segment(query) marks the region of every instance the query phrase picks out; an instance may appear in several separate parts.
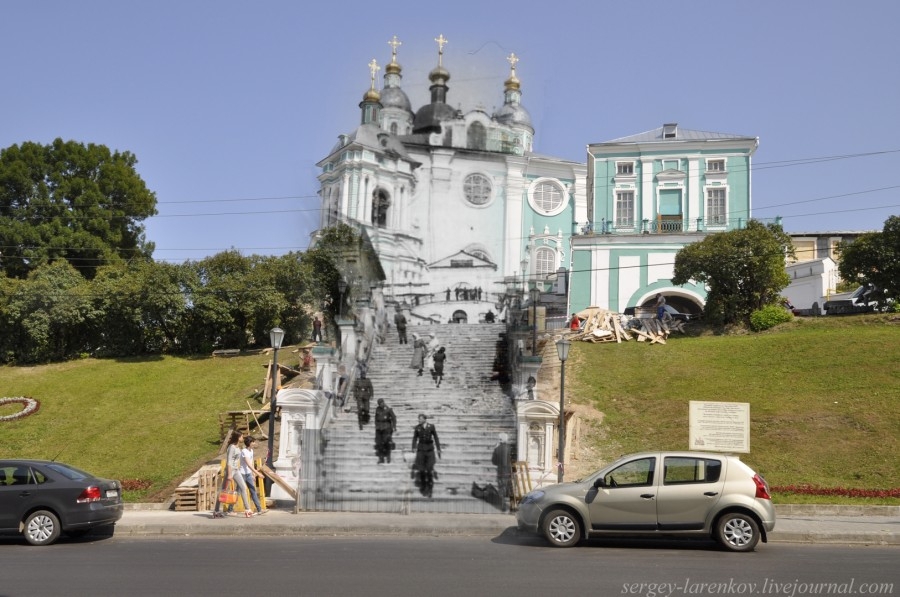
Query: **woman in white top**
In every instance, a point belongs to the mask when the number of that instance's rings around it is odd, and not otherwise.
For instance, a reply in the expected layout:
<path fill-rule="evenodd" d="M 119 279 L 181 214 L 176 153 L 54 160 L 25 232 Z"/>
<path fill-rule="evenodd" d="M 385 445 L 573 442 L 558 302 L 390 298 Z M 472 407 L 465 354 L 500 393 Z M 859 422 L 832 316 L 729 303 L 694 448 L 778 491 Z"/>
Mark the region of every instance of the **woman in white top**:
<path fill-rule="evenodd" d="M 251 436 L 246 436 L 243 441 L 245 446 L 241 451 L 241 457 L 240 472 L 249 491 L 249 494 L 256 508 L 257 515 L 266 513 L 268 511 L 262 508 L 256 486 L 256 479 L 264 476 L 254 467 L 254 448 L 257 443 L 257 439 Z"/>
<path fill-rule="evenodd" d="M 249 506 L 249 499 L 247 495 L 247 488 L 243 478 L 239 471 L 241 456 L 241 450 L 239 445 L 243 435 L 239 430 L 232 430 L 228 443 L 225 459 L 225 471 L 222 488 L 226 488 L 230 480 L 234 481 L 237 487 L 244 509 L 244 515 L 248 517 L 252 516 Z M 225 515 L 220 510 L 221 502 L 217 499 L 213 514 L 213 518 L 221 518 Z M 231 514 L 233 511 L 233 505 L 228 507 L 227 513 Z"/>

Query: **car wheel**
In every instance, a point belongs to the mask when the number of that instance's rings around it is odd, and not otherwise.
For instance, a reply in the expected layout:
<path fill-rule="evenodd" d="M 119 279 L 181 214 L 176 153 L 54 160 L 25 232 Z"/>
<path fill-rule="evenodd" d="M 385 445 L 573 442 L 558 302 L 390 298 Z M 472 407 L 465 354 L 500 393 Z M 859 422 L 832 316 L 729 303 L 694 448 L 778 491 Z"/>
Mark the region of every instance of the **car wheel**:
<path fill-rule="evenodd" d="M 44 510 L 39 510 L 29 515 L 25 520 L 24 533 L 25 538 L 31 545 L 40 546 L 49 545 L 55 542 L 59 538 L 61 531 L 59 519 L 51 512 Z"/>
<path fill-rule="evenodd" d="M 564 510 L 555 510 L 548 513 L 544 520 L 542 527 L 543 533 L 546 539 L 555 547 L 572 547 L 581 541 L 581 525 L 577 518 L 570 513 Z"/>
<path fill-rule="evenodd" d="M 756 521 L 750 516 L 739 513 L 728 513 L 719 518 L 716 528 L 716 538 L 720 544 L 729 550 L 740 552 L 753 551 L 760 538 L 760 532 Z"/>

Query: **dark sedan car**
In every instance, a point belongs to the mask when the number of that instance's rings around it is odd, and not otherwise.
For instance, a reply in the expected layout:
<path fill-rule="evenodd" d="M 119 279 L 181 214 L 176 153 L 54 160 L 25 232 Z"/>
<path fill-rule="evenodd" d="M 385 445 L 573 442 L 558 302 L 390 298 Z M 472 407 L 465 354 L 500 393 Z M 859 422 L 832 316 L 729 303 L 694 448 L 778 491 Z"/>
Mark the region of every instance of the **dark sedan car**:
<path fill-rule="evenodd" d="M 48 545 L 54 543 L 63 532 L 73 536 L 82 535 L 97 527 L 114 524 L 123 516 L 122 486 L 118 481 L 99 478 L 64 463 L 38 460 L 0 460 L 0 532 L 21 532 L 31 545 Z"/>

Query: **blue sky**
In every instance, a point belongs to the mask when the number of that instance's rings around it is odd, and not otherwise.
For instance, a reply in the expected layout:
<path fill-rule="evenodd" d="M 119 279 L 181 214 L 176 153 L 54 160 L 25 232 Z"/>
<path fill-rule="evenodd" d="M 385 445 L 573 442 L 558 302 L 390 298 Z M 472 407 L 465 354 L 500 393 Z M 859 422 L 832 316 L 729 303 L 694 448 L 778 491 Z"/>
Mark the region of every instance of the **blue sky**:
<path fill-rule="evenodd" d="M 58 137 L 135 153 L 138 172 L 157 197 L 159 215 L 146 221 L 147 237 L 156 244 L 155 259 L 177 262 L 236 248 L 247 254 L 276 254 L 305 249 L 318 220 L 316 162 L 327 155 L 341 133 L 353 131 L 360 119 L 358 105 L 369 85 L 368 63 L 374 58 L 383 67 L 390 59 L 389 39 L 397 34 L 404 87 L 416 108 L 428 100 L 427 73 L 437 62 L 436 36 L 445 35 L 444 65 L 451 74 L 448 102 L 467 110 L 480 106 L 490 111 L 501 103 L 509 52 L 516 52 L 523 99 L 536 127 L 535 152 L 585 162 L 586 145 L 642 132 L 672 121 L 686 128 L 760 137 L 753 178 L 754 217 L 781 217 L 788 232 L 881 230 L 886 217 L 900 213 L 900 109 L 900 3 L 895 0 L 693 1 L 596 1 L 512 2 L 456 0 L 440 4 L 419 1 L 304 3 L 284 0 L 235 1 L 7 0 L 0 11 L 0 52 L 4 81 L 0 95 L 0 148 L 28 141 L 47 143 Z"/>

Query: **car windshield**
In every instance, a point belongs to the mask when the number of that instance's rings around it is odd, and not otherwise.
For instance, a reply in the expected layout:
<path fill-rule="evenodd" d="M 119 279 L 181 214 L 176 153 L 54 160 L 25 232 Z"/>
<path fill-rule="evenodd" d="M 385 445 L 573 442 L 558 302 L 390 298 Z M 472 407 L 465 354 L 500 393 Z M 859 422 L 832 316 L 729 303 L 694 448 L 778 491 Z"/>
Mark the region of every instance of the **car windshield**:
<path fill-rule="evenodd" d="M 621 456 L 611 463 L 584 476 L 574 481 L 576 483 L 582 483 L 588 480 L 598 476 L 602 471 L 607 469 L 612 468 L 624 461 L 628 458 L 627 454 L 626 456 Z"/>
<path fill-rule="evenodd" d="M 47 464 L 47 467 L 71 480 L 81 480 L 92 476 L 90 474 L 65 464 L 55 462 Z"/>

